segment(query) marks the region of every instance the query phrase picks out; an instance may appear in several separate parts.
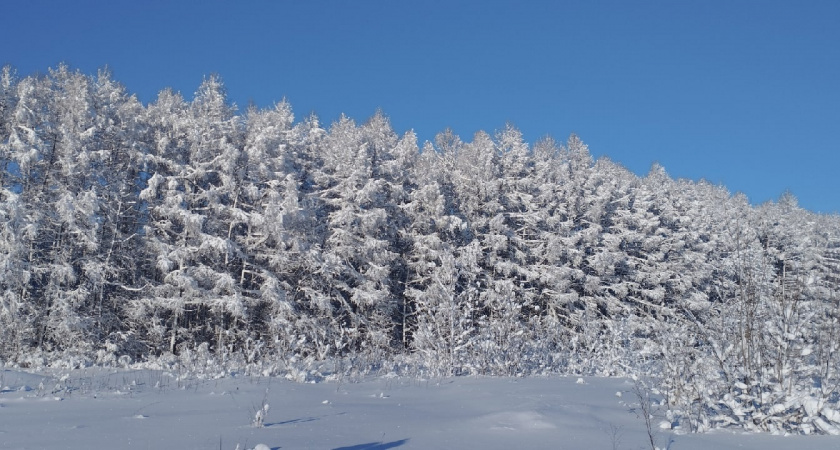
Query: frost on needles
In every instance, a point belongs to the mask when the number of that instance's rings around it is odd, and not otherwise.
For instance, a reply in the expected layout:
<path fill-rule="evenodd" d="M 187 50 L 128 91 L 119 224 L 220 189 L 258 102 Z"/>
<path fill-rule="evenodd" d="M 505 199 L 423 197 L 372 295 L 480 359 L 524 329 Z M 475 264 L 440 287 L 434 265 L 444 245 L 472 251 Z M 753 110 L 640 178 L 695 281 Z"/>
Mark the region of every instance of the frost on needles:
<path fill-rule="evenodd" d="M 594 160 L 576 135 L 562 145 L 546 138 L 530 146 L 512 125 L 492 134 L 478 132 L 468 143 L 448 130 L 421 146 L 412 132 L 397 136 L 381 112 L 360 125 L 345 116 L 326 128 L 314 115 L 295 122 L 289 103 L 241 112 L 227 100 L 221 80 L 207 77 L 190 101 L 167 89 L 146 106 L 104 71 L 90 77 L 62 65 L 42 75 L 19 77 L 7 66 L 0 78 L 0 361 L 17 366 L 105 364 L 188 359 L 206 364 L 252 367 L 305 380 L 328 363 L 336 375 L 396 369 L 424 376 L 574 374 L 639 375 L 655 380 L 669 410 L 696 430 L 731 425 L 764 431 L 840 432 L 840 320 L 840 218 L 803 211 L 791 194 L 759 207 L 717 185 L 670 178 L 659 165 L 643 178 L 606 159 Z"/>

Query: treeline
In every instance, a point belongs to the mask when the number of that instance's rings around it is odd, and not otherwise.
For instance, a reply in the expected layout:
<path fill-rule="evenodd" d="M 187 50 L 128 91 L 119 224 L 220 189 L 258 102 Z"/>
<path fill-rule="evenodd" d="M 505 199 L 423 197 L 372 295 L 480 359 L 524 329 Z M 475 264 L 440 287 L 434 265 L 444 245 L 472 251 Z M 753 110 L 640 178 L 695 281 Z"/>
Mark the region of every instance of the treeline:
<path fill-rule="evenodd" d="M 595 160 L 575 135 L 562 145 L 547 137 L 530 146 L 512 125 L 492 134 L 478 132 L 468 143 L 447 130 L 420 147 L 413 132 L 397 135 L 381 112 L 360 125 L 345 116 L 326 128 L 313 115 L 296 122 L 289 104 L 240 112 L 228 101 L 219 78 L 206 78 L 190 101 L 167 89 L 145 107 L 105 72 L 90 77 L 61 65 L 45 74 L 18 78 L 8 66 L 0 76 L 0 360 L 25 366 L 34 353 L 48 359 L 80 354 L 88 362 L 139 361 L 199 351 L 219 360 L 281 361 L 288 370 L 316 361 L 336 360 L 363 372 L 384 361 L 407 360 L 426 375 L 575 373 L 604 374 L 644 373 L 659 377 L 670 408 L 695 430 L 730 422 L 753 429 L 836 432 L 840 353 L 840 218 L 801 210 L 791 194 L 757 208 L 720 186 L 671 178 L 657 165 L 643 178 L 606 159 Z"/>

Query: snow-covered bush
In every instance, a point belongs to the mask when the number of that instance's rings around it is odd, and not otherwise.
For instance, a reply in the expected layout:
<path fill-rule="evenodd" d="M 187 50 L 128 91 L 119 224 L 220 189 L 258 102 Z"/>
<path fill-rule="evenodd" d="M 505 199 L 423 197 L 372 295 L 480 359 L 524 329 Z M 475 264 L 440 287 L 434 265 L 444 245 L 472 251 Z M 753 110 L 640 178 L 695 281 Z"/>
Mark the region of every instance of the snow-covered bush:
<path fill-rule="evenodd" d="M 266 389 L 265 394 L 260 404 L 254 407 L 254 416 L 252 422 L 252 426 L 256 428 L 262 428 L 265 426 L 265 422 L 268 413 L 270 409 L 270 406 L 267 400 L 269 391 L 269 389 Z"/>

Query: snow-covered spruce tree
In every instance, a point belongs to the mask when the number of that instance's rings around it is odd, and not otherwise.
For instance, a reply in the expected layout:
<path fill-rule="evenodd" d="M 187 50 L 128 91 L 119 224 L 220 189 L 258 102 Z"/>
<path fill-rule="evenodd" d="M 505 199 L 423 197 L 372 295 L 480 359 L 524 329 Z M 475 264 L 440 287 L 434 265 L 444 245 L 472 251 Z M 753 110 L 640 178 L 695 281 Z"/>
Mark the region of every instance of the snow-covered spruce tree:
<path fill-rule="evenodd" d="M 27 77 L 16 84 L 18 101 L 12 114 L 7 148 L 9 160 L 18 167 L 18 176 L 14 178 L 12 170 L 3 173 L 14 193 L 6 197 L 6 215 L 13 214 L 21 219 L 6 222 L 5 231 L 18 239 L 14 248 L 8 247 L 13 240 L 7 239 L 8 257 L 19 258 L 19 286 L 5 285 L 9 305 L 14 305 L 17 339 L 26 350 L 34 348 L 40 340 L 39 335 L 43 336 L 43 326 L 45 306 L 41 287 L 43 283 L 42 274 L 35 273 L 45 250 L 39 247 L 38 235 L 42 233 L 41 226 L 46 211 L 41 208 L 42 193 L 40 188 L 50 181 L 46 178 L 47 169 L 56 138 L 53 124 L 43 113 L 50 110 L 46 103 L 50 88 L 46 77 Z"/>
<path fill-rule="evenodd" d="M 254 362 L 263 352 L 275 350 L 282 358 L 296 343 L 294 316 L 290 293 L 296 281 L 290 277 L 300 269 L 299 257 L 303 243 L 294 232 L 300 230 L 302 213 L 299 203 L 298 184 L 294 160 L 290 156 L 293 150 L 293 116 L 290 105 L 282 101 L 269 110 L 249 109 L 246 119 L 243 159 L 237 194 L 229 215 L 228 234 L 241 248 L 237 261 L 238 274 L 234 274 L 246 297 L 253 298 L 249 303 L 244 341 L 247 362 Z"/>
<path fill-rule="evenodd" d="M 422 370 L 431 376 L 449 376 L 461 373 L 468 359 L 466 350 L 472 331 L 470 303 L 461 301 L 464 297 L 459 293 L 458 280 L 461 268 L 457 265 L 453 245 L 456 240 L 454 236 L 463 228 L 464 222 L 447 208 L 447 201 L 440 183 L 443 172 L 442 159 L 429 144 L 423 150 L 416 173 L 418 188 L 412 192 L 406 211 L 410 219 L 410 227 L 404 232 L 410 237 L 411 245 L 405 256 L 408 268 L 404 293 L 403 328 L 407 341 L 417 358 Z"/>
<path fill-rule="evenodd" d="M 19 170 L 20 181 L 15 182 L 28 222 L 23 238 L 28 250 L 24 263 L 29 282 L 20 296 L 31 306 L 32 346 L 45 350 L 89 349 L 92 335 L 99 335 L 93 316 L 86 271 L 95 257 L 98 244 L 100 223 L 97 218 L 97 192 L 100 186 L 92 172 L 97 144 L 89 78 L 62 65 L 45 76 L 25 78 L 18 85 L 18 99 L 10 140 L 13 161 Z"/>
<path fill-rule="evenodd" d="M 6 65 L 0 68 L 0 145 L 8 145 L 9 138 L 11 134 L 13 115 L 18 101 L 17 94 L 17 86 L 18 80 L 15 72 L 11 66 Z M 8 158 L 8 147 L 3 152 L 2 167 L 2 176 L 5 177 L 5 173 L 8 169 L 8 164 L 10 161 Z"/>
<path fill-rule="evenodd" d="M 96 78 L 91 80 L 91 94 L 93 129 L 88 131 L 93 134 L 94 146 L 90 163 L 89 176 L 96 180 L 94 184 L 96 219 L 99 224 L 98 246 L 95 255 L 89 259 L 84 267 L 84 276 L 96 326 L 94 341 L 104 346 L 99 353 L 100 357 L 111 358 L 117 353 L 138 356 L 143 352 L 138 346 L 131 331 L 122 327 L 120 322 L 130 301 L 139 295 L 147 281 L 142 273 L 142 265 L 136 263 L 143 260 L 141 229 L 147 219 L 139 194 L 146 178 L 147 130 L 142 121 L 143 107 L 135 96 L 129 96 L 124 87 L 113 80 L 107 71 L 100 71 Z"/>
<path fill-rule="evenodd" d="M 0 356 L 0 360 L 12 361 L 29 351 L 35 334 L 34 325 L 34 317 L 37 313 L 24 295 L 28 290 L 29 274 L 25 262 L 27 258 L 29 247 L 23 236 L 28 223 L 18 194 L 4 187 L 0 193 L 2 200 L 0 204 L 0 289 Z"/>
<path fill-rule="evenodd" d="M 22 351 L 21 346 L 26 344 L 26 335 L 31 334 L 31 330 L 26 330 L 25 305 L 21 296 L 26 289 L 28 275 L 23 265 L 27 249 L 19 240 L 26 222 L 18 194 L 15 190 L 16 181 L 9 172 L 10 166 L 13 162 L 13 150 L 10 139 L 12 132 L 13 114 L 17 108 L 17 80 L 11 67 L 6 65 L 0 73 L 0 246 L 0 309 L 0 359 L 8 360 Z"/>
<path fill-rule="evenodd" d="M 489 328 L 497 323 L 494 319 L 500 317 L 502 306 L 511 306 L 510 314 L 515 314 L 515 306 L 505 297 L 510 291 L 498 292 L 501 285 L 497 285 L 493 268 L 496 261 L 495 248 L 502 249 L 506 239 L 501 228 L 503 224 L 498 221 L 494 222 L 495 227 L 491 228 L 491 220 L 504 212 L 500 202 L 498 153 L 495 143 L 487 133 L 477 132 L 472 142 L 463 144 L 454 155 L 451 178 L 455 204 L 466 225 L 455 248 L 458 266 L 460 266 L 459 289 L 463 297 L 460 301 L 472 313 L 470 318 L 474 331 L 469 341 L 470 361 L 473 371 L 481 373 L 503 372 L 510 361 L 503 359 L 503 350 L 499 348 L 502 332 L 494 333 Z"/>
<path fill-rule="evenodd" d="M 554 216 L 549 219 L 554 236 L 548 240 L 563 280 L 563 289 L 556 298 L 560 301 L 551 305 L 553 317 L 559 317 L 569 331 L 568 348 L 565 352 L 567 369 L 577 373 L 599 373 L 608 367 L 599 361 L 615 347 L 610 343 L 616 335 L 609 328 L 610 322 L 603 320 L 610 312 L 602 294 L 603 280 L 613 274 L 611 262 L 616 261 L 614 240 L 601 241 L 601 234 L 608 221 L 611 210 L 607 208 L 613 195 L 612 183 L 619 183 L 620 179 L 610 180 L 607 175 L 599 172 L 597 168 L 612 167 L 611 163 L 602 163 L 596 167 L 586 146 L 578 137 L 572 135 L 558 155 L 560 172 L 551 175 L 558 183 L 550 188 L 559 199 L 554 210 Z M 617 312 L 619 305 L 612 303 L 613 312 Z"/>
<path fill-rule="evenodd" d="M 492 271 L 495 275 L 493 290 L 497 295 L 495 301 L 499 302 L 498 315 L 493 331 L 505 348 L 499 358 L 504 364 L 503 372 L 513 375 L 529 373 L 540 365 L 539 354 L 534 345 L 541 334 L 540 309 L 536 301 L 539 291 L 543 288 L 539 274 L 535 267 L 537 247 L 540 243 L 540 231 L 545 221 L 546 213 L 538 207 L 537 199 L 540 187 L 536 180 L 533 154 L 519 130 L 508 124 L 496 137 L 500 168 L 499 177 L 502 211 L 491 220 L 490 229 L 494 243 L 492 252 L 497 256 Z"/>
<path fill-rule="evenodd" d="M 653 334 L 653 353 L 660 355 L 660 365 L 656 375 L 660 381 L 660 387 L 670 405 L 687 410 L 684 423 L 694 432 L 708 425 L 699 421 L 703 411 L 701 397 L 707 394 L 705 386 L 706 372 L 711 367 L 704 365 L 709 361 L 697 355 L 709 350 L 719 351 L 719 347 L 706 346 L 711 341 L 697 335 L 708 332 L 708 327 L 718 322 L 707 323 L 709 311 L 723 303 L 723 297 L 733 290 L 735 285 L 731 274 L 721 262 L 724 255 L 732 254 L 728 242 L 733 230 L 728 227 L 727 205 L 731 203 L 731 196 L 724 188 L 703 182 L 695 183 L 679 180 L 680 221 L 688 224 L 684 238 L 683 251 L 671 257 L 680 278 L 689 281 L 691 285 L 684 284 L 683 293 L 675 298 L 673 315 L 661 318 Z M 680 402 L 690 398 L 686 404 Z"/>
<path fill-rule="evenodd" d="M 198 269 L 193 277 L 203 291 L 198 299 L 196 315 L 185 320 L 194 320 L 201 329 L 198 342 L 208 342 L 213 350 L 223 358 L 226 353 L 242 345 L 243 336 L 239 336 L 237 332 L 246 328 L 248 309 L 255 301 L 243 284 L 247 283 L 243 276 L 247 260 L 238 238 L 248 230 L 244 223 L 252 207 L 241 198 L 244 184 L 242 167 L 245 161 L 242 119 L 236 115 L 235 106 L 227 101 L 225 89 L 217 76 L 208 77 L 200 86 L 190 106 L 192 121 L 190 133 L 190 172 L 187 178 L 193 197 L 189 202 L 196 212 L 204 216 L 203 227 L 195 243 L 198 251 L 192 256 Z"/>
<path fill-rule="evenodd" d="M 372 199 L 376 199 L 376 205 L 382 208 L 386 215 L 386 222 L 380 226 L 376 233 L 378 237 L 387 243 L 387 249 L 390 254 L 387 278 L 388 297 L 384 308 L 390 316 L 388 320 L 395 328 L 388 338 L 391 349 L 406 348 L 409 344 L 409 324 L 406 319 L 407 311 L 404 292 L 408 273 L 405 257 L 411 246 L 411 237 L 404 231 L 409 227 L 410 219 L 406 211 L 412 193 L 417 187 L 414 170 L 419 153 L 416 134 L 411 130 L 398 137 L 392 129 L 389 120 L 380 110 L 361 127 L 363 141 L 373 153 L 373 176 L 377 179 L 376 190 L 366 194 Z"/>
<path fill-rule="evenodd" d="M 181 95 L 170 90 L 160 91 L 157 99 L 147 107 L 144 122 L 148 125 L 152 148 L 149 156 L 148 179 L 140 195 L 144 210 L 148 210 L 148 219 L 142 230 L 142 249 L 144 256 L 140 261 L 142 275 L 150 283 L 141 297 L 131 301 L 127 311 L 129 322 L 137 335 L 137 341 L 145 346 L 144 354 L 159 355 L 166 351 L 174 351 L 178 336 L 178 315 L 183 308 L 177 288 L 167 288 L 166 278 L 174 269 L 185 270 L 185 253 L 176 251 L 185 243 L 188 230 L 195 232 L 198 228 L 199 218 L 186 211 L 185 190 L 180 180 L 188 165 L 186 112 L 188 106 Z"/>
<path fill-rule="evenodd" d="M 149 109 L 157 145 L 153 158 L 155 164 L 154 171 L 140 197 L 148 203 L 150 218 L 145 230 L 145 242 L 156 269 L 155 283 L 145 297 L 136 301 L 132 309 L 132 315 L 146 331 L 146 338 L 153 352 L 175 352 L 178 344 L 184 342 L 188 347 L 204 343 L 221 352 L 226 332 L 246 315 L 246 306 L 241 289 L 230 269 L 241 269 L 242 264 L 230 264 L 242 253 L 230 235 L 233 225 L 232 218 L 242 215 L 237 210 L 237 173 L 242 148 L 240 122 L 233 109 L 226 101 L 222 86 L 214 76 L 200 85 L 192 103 L 187 105 L 179 95 L 164 91 Z"/>
<path fill-rule="evenodd" d="M 563 263 L 563 255 L 568 251 L 574 226 L 570 216 L 570 206 L 564 195 L 566 187 L 569 161 L 565 149 L 549 137 L 537 142 L 533 148 L 534 169 L 533 176 L 537 191 L 532 200 L 531 213 L 522 230 L 528 239 L 532 260 L 528 267 L 533 274 L 530 282 L 535 284 L 533 304 L 534 311 L 530 321 L 537 321 L 538 339 L 531 339 L 529 350 L 538 366 L 532 370 L 543 372 L 551 372 L 568 370 L 569 343 L 573 328 L 567 308 L 578 297 L 572 286 L 575 270 L 571 265 Z"/>
<path fill-rule="evenodd" d="M 583 352 L 591 352 L 588 357 L 595 365 L 590 368 L 600 374 L 621 374 L 627 371 L 627 353 L 631 344 L 627 339 L 627 321 L 639 316 L 656 316 L 651 306 L 645 303 L 635 290 L 634 276 L 638 276 L 640 272 L 630 263 L 622 246 L 625 235 L 623 219 L 629 214 L 628 209 L 631 197 L 632 177 L 625 169 L 603 157 L 595 162 L 591 175 L 586 178 L 582 188 L 585 202 L 580 203 L 577 217 L 587 226 L 579 231 L 581 240 L 577 244 L 581 255 L 580 268 L 584 275 L 583 292 L 583 313 L 591 326 L 582 333 Z"/>
<path fill-rule="evenodd" d="M 286 292 L 294 310 L 276 309 L 272 316 L 272 330 L 276 333 L 276 342 L 280 352 L 296 360 L 299 356 L 304 361 L 323 361 L 330 357 L 346 351 L 346 333 L 341 325 L 342 312 L 335 307 L 330 274 L 324 271 L 324 244 L 329 231 L 325 205 L 321 200 L 318 183 L 323 163 L 323 148 L 327 132 L 321 126 L 316 116 L 310 116 L 303 122 L 295 126 L 293 132 L 293 145 L 287 151 L 287 155 L 295 155 L 294 171 L 288 172 L 281 188 L 283 194 L 271 193 L 266 216 L 269 221 L 269 231 L 282 251 L 266 253 L 269 264 L 283 286 L 289 286 Z M 284 308 L 289 304 L 279 303 Z"/>
<path fill-rule="evenodd" d="M 384 141 L 371 140 L 370 130 L 361 129 L 350 119 L 343 117 L 332 125 L 322 147 L 320 171 L 314 175 L 320 201 L 323 205 L 322 216 L 327 226 L 327 234 L 321 248 L 323 261 L 319 271 L 323 275 L 322 295 L 331 302 L 338 332 L 333 349 L 341 354 L 380 355 L 391 347 L 395 337 L 394 319 L 398 316 L 398 303 L 392 294 L 391 269 L 398 255 L 392 249 L 390 238 L 396 235 L 389 221 L 389 197 L 377 161 L 384 156 L 383 151 L 394 145 L 397 139 L 388 125 L 381 136 Z"/>
<path fill-rule="evenodd" d="M 683 342 L 662 331 L 672 326 L 679 328 L 684 321 L 680 310 L 695 311 L 709 302 L 705 285 L 714 267 L 706 262 L 704 255 L 703 242 L 697 237 L 701 234 L 708 236 L 710 232 L 700 230 L 700 225 L 693 222 L 696 215 L 691 210 L 702 209 L 703 202 L 691 202 L 688 191 L 692 188 L 684 182 L 672 180 L 661 166 L 654 165 L 647 177 L 641 179 L 631 194 L 628 212 L 621 222 L 622 248 L 626 254 L 628 297 L 636 305 L 631 333 L 636 337 L 643 337 L 636 351 L 651 356 L 674 351 L 679 361 Z M 674 370 L 688 370 L 683 362 L 675 362 Z M 669 382 L 680 383 L 684 378 L 664 377 Z M 648 315 L 647 320 L 637 320 L 639 315 Z"/>

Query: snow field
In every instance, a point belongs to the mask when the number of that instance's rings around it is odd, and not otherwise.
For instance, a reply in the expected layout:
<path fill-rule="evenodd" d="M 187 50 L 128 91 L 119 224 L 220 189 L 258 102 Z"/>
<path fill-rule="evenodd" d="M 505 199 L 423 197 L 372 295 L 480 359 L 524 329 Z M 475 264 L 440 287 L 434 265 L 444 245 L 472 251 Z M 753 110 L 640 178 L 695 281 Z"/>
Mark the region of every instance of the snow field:
<path fill-rule="evenodd" d="M 643 421 L 633 412 L 639 405 L 630 380 L 613 378 L 586 378 L 582 384 L 575 378 L 458 378 L 435 381 L 377 378 L 358 383 L 296 383 L 276 378 L 233 377 L 215 380 L 179 380 L 171 374 L 153 371 L 79 371 L 53 376 L 6 370 L 0 377 L 0 449 L 62 448 L 67 449 L 115 448 L 240 449 L 252 448 L 315 449 L 465 448 L 644 449 L 647 439 Z M 654 429 L 660 449 L 784 449 L 789 448 L 838 449 L 840 438 L 828 436 L 779 436 L 720 431 L 703 434 L 682 434 L 666 427 Z M 254 415 L 265 402 L 271 406 L 263 417 L 263 428 L 253 427 Z M 664 415 L 653 420 L 656 425 L 664 423 Z"/>

